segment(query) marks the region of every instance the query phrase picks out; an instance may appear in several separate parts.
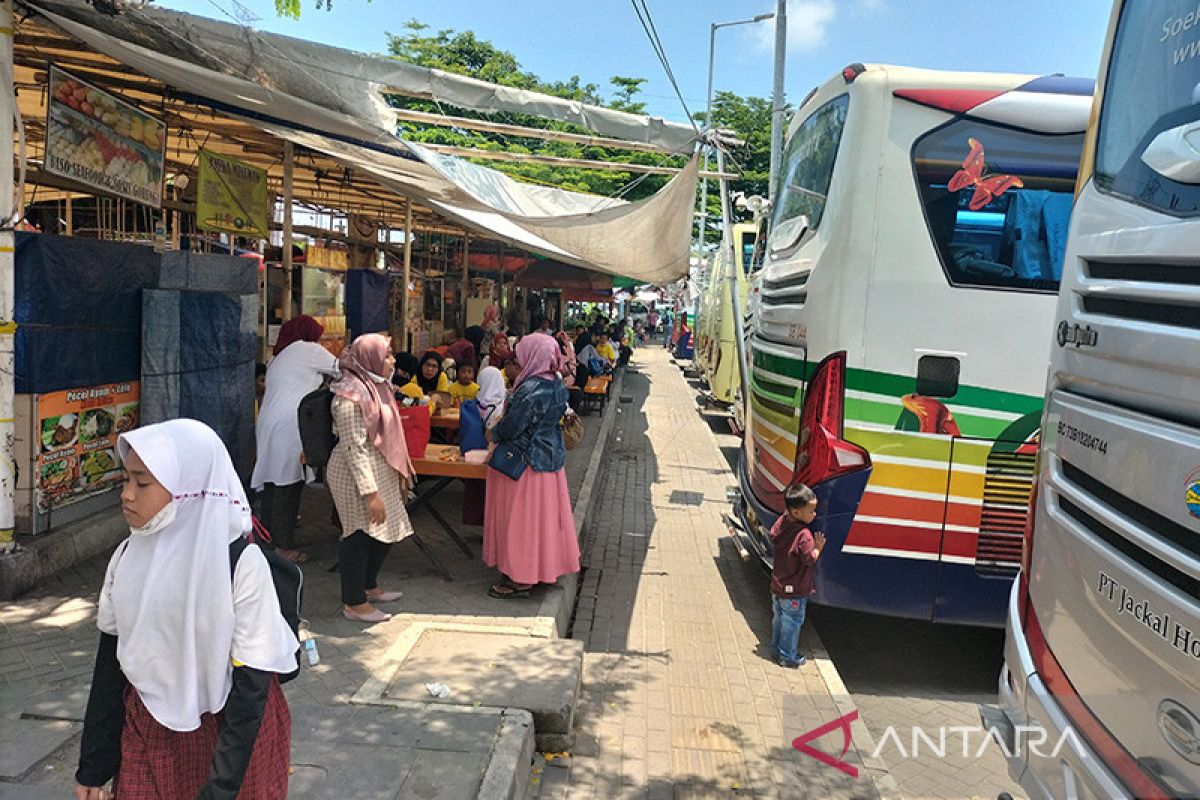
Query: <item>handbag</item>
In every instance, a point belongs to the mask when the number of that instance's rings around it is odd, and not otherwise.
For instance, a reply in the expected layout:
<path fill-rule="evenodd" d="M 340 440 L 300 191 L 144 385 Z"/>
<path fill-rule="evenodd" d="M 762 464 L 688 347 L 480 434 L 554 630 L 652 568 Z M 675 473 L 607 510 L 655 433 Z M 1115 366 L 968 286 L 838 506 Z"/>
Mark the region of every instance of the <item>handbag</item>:
<path fill-rule="evenodd" d="M 493 451 L 489 460 L 489 466 L 513 480 L 518 480 L 526 469 L 528 465 L 523 453 L 518 451 L 507 443 L 500 443 Z"/>
<path fill-rule="evenodd" d="M 572 411 L 563 416 L 560 424 L 562 428 L 563 438 L 565 448 L 569 451 L 574 449 L 581 443 L 584 436 L 584 426 L 580 417 Z"/>
<path fill-rule="evenodd" d="M 398 408 L 405 436 L 406 446 L 410 459 L 416 459 L 423 458 L 431 435 L 431 412 L 428 406 L 409 406 Z"/>

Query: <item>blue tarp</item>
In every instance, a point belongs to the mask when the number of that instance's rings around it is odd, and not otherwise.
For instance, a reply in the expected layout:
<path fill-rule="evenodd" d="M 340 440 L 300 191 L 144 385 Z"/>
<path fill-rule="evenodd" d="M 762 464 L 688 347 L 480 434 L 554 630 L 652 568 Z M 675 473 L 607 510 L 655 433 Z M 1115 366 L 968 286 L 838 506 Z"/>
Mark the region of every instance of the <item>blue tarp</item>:
<path fill-rule="evenodd" d="M 258 296 L 227 293 L 166 290 L 144 291 L 141 409 L 143 425 L 183 416 L 205 422 L 219 434 L 229 451 L 236 469 L 244 481 L 249 479 L 254 460 L 254 367 L 257 356 L 256 320 Z"/>
<path fill-rule="evenodd" d="M 345 295 L 345 310 L 347 327 L 353 338 L 365 333 L 388 332 L 390 319 L 389 304 L 390 278 L 386 272 L 356 269 L 346 272 Z"/>
<path fill-rule="evenodd" d="M 160 256 L 150 247 L 112 242 L 20 232 L 16 236 L 15 281 L 15 319 L 18 325 L 15 341 L 15 389 L 20 394 L 41 393 L 139 379 L 143 289 L 158 284 Z"/>

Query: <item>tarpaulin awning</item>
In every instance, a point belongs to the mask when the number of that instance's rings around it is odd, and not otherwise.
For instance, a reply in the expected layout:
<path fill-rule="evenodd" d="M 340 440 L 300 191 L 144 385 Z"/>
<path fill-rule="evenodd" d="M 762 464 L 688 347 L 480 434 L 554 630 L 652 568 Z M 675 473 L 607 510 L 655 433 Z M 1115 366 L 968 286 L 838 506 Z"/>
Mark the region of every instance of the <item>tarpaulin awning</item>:
<path fill-rule="evenodd" d="M 275 136 L 325 154 L 372 176 L 379 184 L 409 198 L 419 200 L 471 230 L 565 263 L 653 283 L 670 282 L 686 273 L 698 166 L 696 157 L 654 197 L 632 203 L 520 183 L 499 172 L 433 152 L 395 136 L 396 122 L 384 96 L 388 90 L 425 96 L 475 111 L 533 114 L 583 125 L 597 132 L 680 152 L 690 152 L 696 137 L 691 127 L 578 103 L 309 42 L 254 31 L 234 24 L 156 8 L 130 9 L 115 17 L 96 12 L 85 0 L 23 0 L 70 36 L 149 77 L 162 81 L 190 101 L 234 117 Z"/>
<path fill-rule="evenodd" d="M 470 252 L 468 256 L 468 262 L 472 271 L 477 270 L 493 272 L 500 272 L 501 256 L 497 254 Z M 522 256 L 515 256 L 504 255 L 503 260 L 503 268 L 505 272 L 516 273 L 533 263 L 535 259 Z"/>
<path fill-rule="evenodd" d="M 610 291 L 600 290 L 572 289 L 564 289 L 562 295 L 563 300 L 570 302 L 610 303 L 613 299 Z"/>
<path fill-rule="evenodd" d="M 547 261 L 538 261 L 517 275 L 515 279 L 516 285 L 533 289 L 576 289 L 588 291 L 603 290 L 607 293 L 610 289 L 612 282 L 609 276 L 564 264 Z"/>

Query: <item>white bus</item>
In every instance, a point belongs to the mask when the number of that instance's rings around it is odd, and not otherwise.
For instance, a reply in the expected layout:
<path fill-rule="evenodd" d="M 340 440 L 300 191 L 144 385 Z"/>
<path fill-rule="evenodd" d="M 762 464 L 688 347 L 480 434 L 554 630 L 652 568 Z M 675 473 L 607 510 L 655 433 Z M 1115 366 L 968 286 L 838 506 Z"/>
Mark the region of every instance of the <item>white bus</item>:
<path fill-rule="evenodd" d="M 1071 744 L 1058 753 L 1025 747 L 1010 758 L 1010 770 L 1034 798 L 1200 797 L 1200 11 L 1195 0 L 1126 0 L 1115 3 L 1097 89 L 1094 122 L 1088 133 L 1067 247 L 1052 346 L 1034 517 L 1025 545 L 1026 561 L 1011 600 L 1000 694 L 1003 717 L 985 713 L 1013 744 L 1021 730 Z"/>
<path fill-rule="evenodd" d="M 927 70 L 856 63 L 817 89 L 800 105 L 792 124 L 776 191 L 749 345 L 751 395 L 731 530 L 766 560 L 771 556 L 767 531 L 783 508 L 783 489 L 795 480 L 812 486 L 821 500 L 817 523 L 829 537 L 816 578 L 816 603 L 935 621 L 1001 626 L 1020 557 L 1062 253 L 1092 91 L 1092 80 Z"/>

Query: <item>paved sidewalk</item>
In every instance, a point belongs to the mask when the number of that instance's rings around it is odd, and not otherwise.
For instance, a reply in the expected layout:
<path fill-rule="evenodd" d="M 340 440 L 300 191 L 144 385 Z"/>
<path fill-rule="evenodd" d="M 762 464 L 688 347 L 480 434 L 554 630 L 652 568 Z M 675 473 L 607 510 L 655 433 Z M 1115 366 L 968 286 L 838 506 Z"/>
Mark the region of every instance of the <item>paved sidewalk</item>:
<path fill-rule="evenodd" d="M 769 639 L 770 619 L 767 577 L 756 564 L 743 562 L 720 521 L 732 475 L 694 401 L 682 373 L 658 347 L 635 350 L 633 368 L 625 375 L 619 414 L 607 448 L 597 503 L 588 520 L 581 592 L 572 635 L 585 642 L 584 696 L 579 707 L 579 737 L 569 765 L 536 768 L 540 798 L 707 798 L 741 796 L 765 798 L 877 797 L 878 771 L 866 768 L 856 740 L 842 758 L 861 771 L 857 780 L 790 747 L 793 738 L 845 714 L 845 698 L 833 697 L 814 662 L 794 671 L 776 666 L 762 643 Z M 841 733 L 835 732 L 812 743 L 837 757 L 842 749 Z"/>
<path fill-rule="evenodd" d="M 387 623 L 369 627 L 342 618 L 338 575 L 328 572 L 338 557 L 337 533 L 332 525 L 329 493 L 320 486 L 305 491 L 299 536 L 311 545 L 312 559 L 304 567 L 306 582 L 303 613 L 318 644 L 321 662 L 284 687 L 294 714 L 292 797 L 439 797 L 458 800 L 476 796 L 467 787 L 480 784 L 494 741 L 501 737 L 504 720 L 443 710 L 398 716 L 400 712 L 347 705 L 398 636 L 415 623 L 468 625 L 481 630 L 525 631 L 534 636 L 553 637 L 560 605 L 574 600 L 560 588 L 539 588 L 530 599 L 504 600 L 488 597 L 487 589 L 497 575 L 479 559 L 482 528 L 458 525 L 462 484 L 451 485 L 434 502 L 477 555 L 468 560 L 423 510 L 413 516 L 414 526 L 457 580 L 443 582 L 411 541 L 395 545 L 384 566 L 380 585 L 404 590 L 403 601 L 387 608 L 396 615 Z M 73 786 L 79 725 L 86 702 L 98 633 L 94 621 L 97 594 L 108 558 L 108 554 L 77 565 L 49 580 L 37 591 L 15 601 L 0 603 L 0 797 L 64 796 Z M 586 472 L 601 428 L 601 416 L 585 418 L 586 440 L 567 456 L 568 481 L 573 501 L 583 492 Z M 470 695 L 472 686 L 452 686 L 460 696 Z"/>

